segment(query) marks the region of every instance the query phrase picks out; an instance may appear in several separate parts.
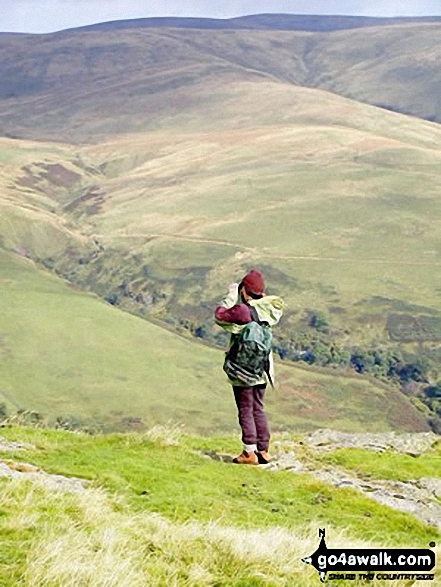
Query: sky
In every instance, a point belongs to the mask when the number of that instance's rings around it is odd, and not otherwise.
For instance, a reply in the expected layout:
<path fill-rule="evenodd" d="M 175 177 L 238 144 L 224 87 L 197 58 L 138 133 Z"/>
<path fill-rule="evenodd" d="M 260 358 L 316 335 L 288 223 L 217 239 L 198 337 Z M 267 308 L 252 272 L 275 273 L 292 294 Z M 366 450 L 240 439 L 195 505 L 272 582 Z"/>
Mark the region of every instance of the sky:
<path fill-rule="evenodd" d="M 410 16 L 441 15 L 441 0 L 260 0 L 0 0 L 0 32 L 11 32 L 45 33 L 90 24 L 114 20 L 132 19 L 159 16 L 177 16 L 227 18 L 243 15 L 265 13 L 320 14 L 347 14 L 369 16 Z"/>

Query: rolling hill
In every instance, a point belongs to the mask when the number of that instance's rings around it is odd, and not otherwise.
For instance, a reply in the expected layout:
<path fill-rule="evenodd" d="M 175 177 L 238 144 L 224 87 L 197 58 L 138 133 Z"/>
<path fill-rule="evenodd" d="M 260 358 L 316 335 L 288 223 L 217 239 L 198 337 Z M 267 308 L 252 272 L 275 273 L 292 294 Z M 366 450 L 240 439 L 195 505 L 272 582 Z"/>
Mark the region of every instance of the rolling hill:
<path fill-rule="evenodd" d="M 430 354 L 433 378 L 441 334 L 440 231 L 441 131 L 439 125 L 359 102 L 383 100 L 392 95 L 394 109 L 409 97 L 417 107 L 437 108 L 436 75 L 429 75 L 438 60 L 437 23 L 417 23 L 320 33 L 264 30 L 212 30 L 140 27 L 4 37 L 0 46 L 0 128 L 6 137 L 0 140 L 0 228 L 6 269 L 15 255 L 26 257 L 86 291 L 94 292 L 114 306 L 129 312 L 221 345 L 226 342 L 212 324 L 212 312 L 230 281 L 256 265 L 266 274 L 269 290 L 283 295 L 289 307 L 276 339 L 280 351 L 293 354 L 308 345 L 323 353 L 335 348 L 342 365 L 348 365 L 347 349 L 357 346 L 385 352 Z M 21 407 L 31 405 L 29 391 L 23 391 L 17 357 L 7 379 Z M 59 381 L 70 389 L 62 412 L 81 410 L 68 377 L 84 359 L 78 357 Z M 315 394 L 298 420 L 294 407 L 280 423 L 302 425 L 314 421 Z M 41 386 L 57 394 L 54 380 L 47 381 L 51 358 L 41 372 Z M 423 78 L 412 80 L 403 68 L 401 78 L 393 73 L 403 67 L 419 67 Z M 300 386 L 290 383 L 294 372 L 280 378 L 287 397 Z M 324 384 L 322 399 L 343 385 L 338 377 Z M 334 425 L 346 427 L 349 420 L 364 421 L 364 415 L 334 417 Z M 317 315 L 324 316 L 326 326 L 324 335 L 314 326 Z M 99 402 L 92 401 L 86 417 L 99 412 Z M 21 322 L 18 310 L 8 327 L 12 331 Z M 49 405 L 42 394 L 42 403 L 33 408 L 45 412 Z M 331 412 L 320 407 L 318 420 Z M 405 422 L 409 406 L 402 397 Z M 44 301 L 44 295 L 36 315 L 43 315 Z M 362 400 L 354 413 L 364 414 Z M 122 383 L 118 393 L 133 387 Z M 60 330 L 73 330 L 66 322 Z M 154 334 L 138 335 L 145 341 Z"/>
<path fill-rule="evenodd" d="M 14 137 L 95 143 L 116 133 L 137 132 L 175 124 L 175 114 L 186 115 L 188 107 L 201 103 L 214 82 L 224 87 L 236 82 L 273 80 L 283 84 L 323 89 L 346 97 L 436 121 L 441 119 L 439 99 L 441 82 L 437 66 L 440 57 L 438 39 L 441 24 L 434 23 L 413 23 L 320 33 L 272 30 L 213 30 L 133 27 L 113 30 L 66 31 L 49 35 L 17 35 L 4 37 L 0 46 L 0 133 Z"/>
<path fill-rule="evenodd" d="M 402 316 L 425 315 L 436 323 L 440 315 L 437 250 L 439 235 L 439 128 L 435 125 L 366 106 L 316 90 L 297 88 L 281 93 L 279 82 L 250 82 L 217 89 L 222 99 L 212 92 L 206 108 L 193 106 L 193 131 L 184 116 L 181 128 L 132 134 L 85 147 L 2 139 L 1 209 L 3 245 L 8 251 L 28 257 L 82 287 L 135 314 L 160 320 L 178 330 L 201 326 L 210 340 L 218 334 L 211 315 L 229 281 L 257 264 L 266 274 L 270 290 L 283 294 L 289 309 L 277 337 L 287 342 L 312 308 L 329 314 L 334 339 L 341 344 L 373 344 L 382 348 L 390 345 L 387 327 L 390 316 L 399 311 Z M 71 376 L 90 362 L 105 362 L 133 337 L 129 334 L 111 350 L 102 342 L 124 328 L 110 322 L 107 330 L 95 336 L 101 346 L 70 360 L 59 381 L 49 376 L 54 355 L 49 354 L 40 374 L 41 402 L 34 402 L 19 378 L 20 353 L 9 366 L 8 394 L 17 398 L 19 405 L 53 414 L 57 405 L 63 414 L 93 417 L 100 413 L 101 394 L 110 392 L 118 405 L 125 392 L 134 399 L 142 418 L 149 418 L 150 399 L 143 398 L 141 378 L 148 379 L 149 365 L 134 385 L 131 378 L 109 382 L 103 374 L 102 384 Z M 364 420 L 364 400 L 349 400 L 357 380 L 336 377 L 320 383 L 320 376 L 288 371 L 281 373 L 282 389 L 288 400 L 279 423 L 302 426 L 332 417 L 329 404 L 345 390 L 341 402 L 352 415 L 332 416 L 334 426 L 343 428 Z M 153 411 L 156 418 L 175 416 L 173 401 L 166 401 L 167 407 Z M 31 307 L 31 314 L 41 317 L 50 297 L 42 296 L 38 309 Z M 38 340 L 43 341 L 37 330 L 31 337 L 34 360 L 38 360 Z M 20 325 L 26 314 L 19 307 L 8 328 Z M 195 415 L 182 418 L 203 427 L 206 414 Z M 399 421 L 408 421 L 406 402 L 395 412 Z M 146 329 L 141 349 L 151 344 L 152 334 Z M 59 323 L 59 333 L 73 331 L 71 323 Z M 61 388 L 68 390 L 60 404 L 53 401 Z M 222 386 L 222 378 L 213 376 L 212 390 Z M 75 385 L 88 392 L 76 400 Z M 83 311 L 71 303 L 72 319 Z M 323 390 L 309 396 L 308 386 Z M 259 129 L 252 128 L 256 118 L 263 122 Z M 268 113 L 265 106 L 270 101 L 276 109 Z M 34 293 L 25 290 L 23 304 Z M 142 364 L 143 350 L 133 361 Z M 84 343 L 72 341 L 68 344 L 81 348 Z M 128 361 L 122 371 L 133 371 Z M 397 391 L 388 390 L 398 403 Z M 384 410 L 374 403 L 374 413 Z M 81 327 L 77 340 L 84 341 Z M 216 426 L 208 417 L 207 426 Z M 220 118 L 223 128 L 215 128 Z M 301 383 L 290 383 L 293 376 Z M 166 378 L 158 387 L 167 386 Z"/>
<path fill-rule="evenodd" d="M 81 426 L 96 430 L 142 428 L 172 421 L 206 433 L 236 429 L 236 418 L 233 397 L 222 371 L 222 353 L 115 308 L 92 295 L 80 292 L 46 271 L 38 270 L 31 261 L 0 251 L 0 304 L 4 310 L 0 327 L 1 388 L 0 398 L 12 415 L 18 410 L 36 411 L 53 425 L 57 419 L 63 424 L 73 428 Z M 333 423 L 340 429 L 356 430 L 369 423 L 370 430 L 390 430 L 415 431 L 428 429 L 423 416 L 395 389 L 354 377 L 343 377 L 280 365 L 278 372 L 280 384 L 277 396 L 269 392 L 269 407 L 274 429 L 308 429 Z"/>
<path fill-rule="evenodd" d="M 78 32 L 88 30 L 117 30 L 139 28 L 183 28 L 217 30 L 281 30 L 317 32 L 329 32 L 337 30 L 355 29 L 365 27 L 388 26 L 398 24 L 406 24 L 430 22 L 441 22 L 441 17 L 399 17 L 391 18 L 333 15 L 305 15 L 268 13 L 244 16 L 226 19 L 167 17 L 161 17 L 105 22 L 78 28 L 70 30 Z"/>
<path fill-rule="evenodd" d="M 161 129 L 131 134 L 88 147 L 52 146 L 53 155 L 35 149 L 36 145 L 6 139 L 3 153 L 14 148 L 32 163 L 23 166 L 19 159 L 5 168 L 3 234 L 9 249 L 25 248 L 32 257 L 101 295 L 113 295 L 137 311 L 149 311 L 163 317 L 172 307 L 174 315 L 210 320 L 212 309 L 229 280 L 256 264 L 266 268 L 271 286 L 284 295 L 291 310 L 286 333 L 306 307 L 334 313 L 333 322 L 344 340 L 344 325 L 350 321 L 352 338 L 381 343 L 388 341 L 385 329 L 389 314 L 395 310 L 439 315 L 439 242 L 440 128 L 436 125 L 370 107 L 320 91 L 258 80 L 225 84 L 213 79 L 211 85 L 201 84 L 194 104 L 186 90 L 170 90 L 170 96 L 189 97 L 186 112 L 176 111 L 173 116 L 167 100 L 163 107 L 172 119 Z M 137 296 L 154 297 L 156 304 L 132 301 Z M 45 238 L 31 236 L 39 229 Z"/>
<path fill-rule="evenodd" d="M 360 19 L 259 15 L 231 21 L 146 21 L 115 23 L 46 35 L 0 35 L 0 538 L 0 583 L 6 585 L 215 585 L 308 585 L 320 579 L 301 559 L 317 547 L 317 527 L 348 548 L 439 547 L 440 446 L 433 433 L 411 438 L 336 438 L 333 432 L 318 433 L 315 440 L 304 432 L 323 427 L 352 432 L 441 432 L 439 365 L 441 358 L 441 131 L 440 120 L 439 23 Z M 236 408 L 222 366 L 226 336 L 213 322 L 213 311 L 229 285 L 255 266 L 264 272 L 268 289 L 284 297 L 287 311 L 275 332 L 276 390 L 268 389 L 266 400 L 271 425 L 273 462 L 261 468 L 228 465 L 239 444 Z"/>

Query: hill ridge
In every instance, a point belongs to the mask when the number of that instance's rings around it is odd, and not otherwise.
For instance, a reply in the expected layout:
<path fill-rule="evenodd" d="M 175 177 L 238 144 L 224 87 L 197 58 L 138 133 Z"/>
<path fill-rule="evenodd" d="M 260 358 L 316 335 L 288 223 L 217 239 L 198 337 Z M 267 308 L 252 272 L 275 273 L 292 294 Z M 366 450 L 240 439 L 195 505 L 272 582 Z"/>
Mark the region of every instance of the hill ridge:
<path fill-rule="evenodd" d="M 258 29 L 236 31 L 175 28 L 93 29 L 83 30 L 77 29 L 49 35 L 5 36 L 0 51 L 0 127 L 2 134 L 42 140 L 52 139 L 82 142 L 89 141 L 88 133 L 93 133 L 96 141 L 113 134 L 176 125 L 176 118 L 197 118 L 207 102 L 224 100 L 227 89 L 249 82 L 278 81 L 281 93 L 286 85 L 321 90 L 353 101 L 372 105 L 436 122 L 441 119 L 441 105 L 437 99 L 440 84 L 436 72 L 439 24 L 407 24 L 390 26 L 336 31 L 328 35 L 310 32 Z"/>
<path fill-rule="evenodd" d="M 120 30 L 130 28 L 189 28 L 211 30 L 268 30 L 291 31 L 326 32 L 378 26 L 388 26 L 396 24 L 441 22 L 441 16 L 401 17 L 376 17 L 366 16 L 325 14 L 327 15 L 278 13 L 261 13 L 228 18 L 178 17 L 152 17 L 109 21 L 67 29 L 58 32 L 70 31 L 103 30 Z"/>

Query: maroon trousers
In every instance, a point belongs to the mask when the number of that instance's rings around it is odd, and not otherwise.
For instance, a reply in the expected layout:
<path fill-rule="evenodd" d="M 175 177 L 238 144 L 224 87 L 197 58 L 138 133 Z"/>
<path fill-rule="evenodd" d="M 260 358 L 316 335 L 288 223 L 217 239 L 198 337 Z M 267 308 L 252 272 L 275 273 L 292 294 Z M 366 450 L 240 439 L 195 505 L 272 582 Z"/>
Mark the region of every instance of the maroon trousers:
<path fill-rule="evenodd" d="M 265 393 L 266 384 L 245 388 L 246 387 L 233 386 L 233 390 L 238 411 L 239 424 L 242 430 L 242 442 L 248 445 L 257 444 L 257 451 L 268 451 L 269 446 L 270 434 L 268 423 L 264 410 L 263 398 Z"/>

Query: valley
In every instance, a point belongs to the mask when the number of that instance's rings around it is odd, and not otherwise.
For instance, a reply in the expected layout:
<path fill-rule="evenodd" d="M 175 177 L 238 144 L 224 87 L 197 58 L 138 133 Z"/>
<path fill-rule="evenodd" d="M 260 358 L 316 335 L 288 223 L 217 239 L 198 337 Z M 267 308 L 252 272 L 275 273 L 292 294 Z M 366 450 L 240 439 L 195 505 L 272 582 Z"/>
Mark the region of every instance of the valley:
<path fill-rule="evenodd" d="M 306 356 L 309 363 L 330 369 L 331 380 L 358 373 L 377 377 L 394 394 L 404 387 L 421 413 L 412 411 L 415 429 L 436 424 L 436 403 L 427 400 L 423 387 L 437 382 L 441 334 L 440 231 L 441 131 L 428 105 L 438 94 L 401 69 L 403 78 L 393 77 L 401 61 L 420 68 L 432 85 L 438 83 L 429 70 L 437 60 L 436 22 L 398 23 L 321 33 L 302 30 L 239 29 L 223 30 L 129 26 L 66 31 L 49 35 L 5 35 L 0 46 L 0 69 L 3 81 L 0 108 L 0 229 L 5 271 L 15 257 L 32 260 L 37 281 L 49 272 L 85 292 L 93 293 L 109 305 L 189 339 L 224 348 L 226 339 L 213 323 L 212 313 L 231 280 L 238 279 L 251 267 L 259 267 L 267 277 L 268 291 L 284 297 L 288 309 L 276 337 L 276 351 L 287 362 Z M 8 395 L 18 393 L 20 405 L 54 415 L 49 402 L 28 402 L 17 379 L 10 379 Z M 400 110 L 407 95 L 424 108 L 412 117 L 384 109 L 387 90 L 390 109 Z M 70 391 L 58 412 L 75 414 Z M 208 386 L 217 389 L 223 383 L 215 377 Z M 72 346 L 85 344 L 81 332 Z M 47 385 L 56 394 L 53 378 Z M 292 409 L 292 425 L 299 423 Z M 96 408 L 86 409 L 89 419 Z M 163 414 L 175 415 L 169 406 Z"/>

